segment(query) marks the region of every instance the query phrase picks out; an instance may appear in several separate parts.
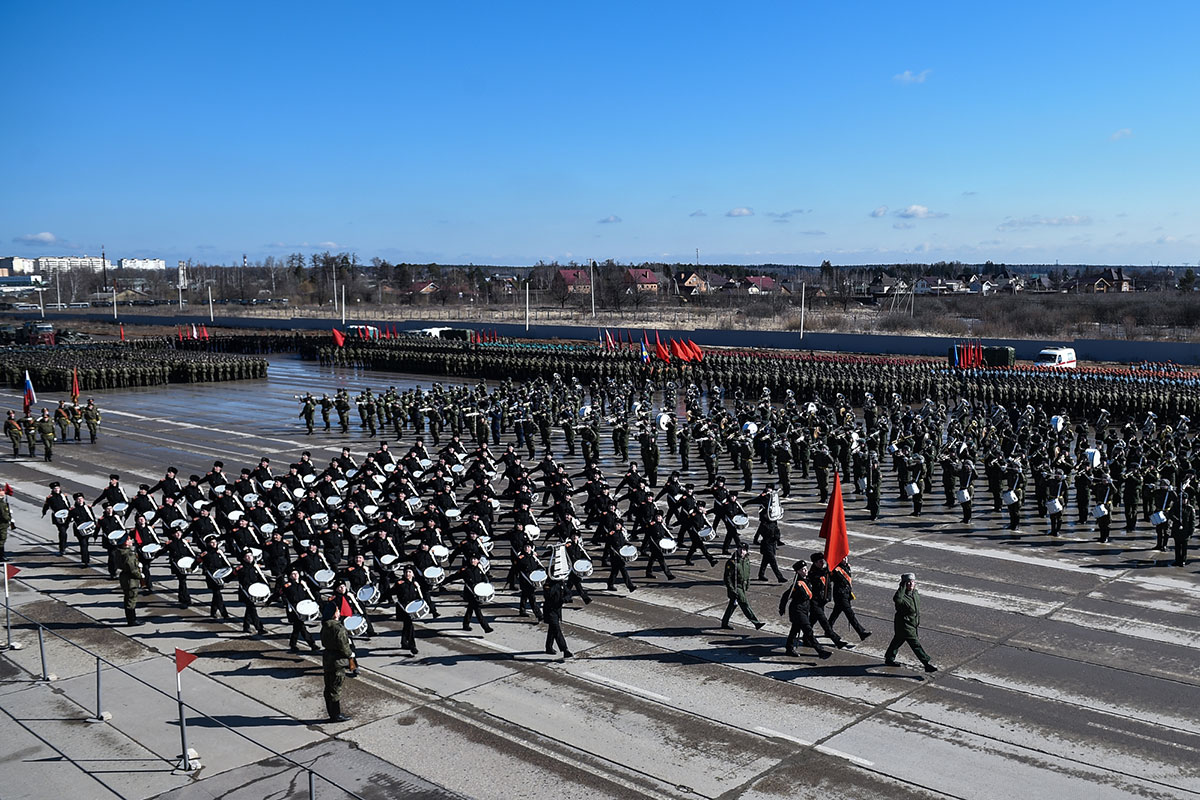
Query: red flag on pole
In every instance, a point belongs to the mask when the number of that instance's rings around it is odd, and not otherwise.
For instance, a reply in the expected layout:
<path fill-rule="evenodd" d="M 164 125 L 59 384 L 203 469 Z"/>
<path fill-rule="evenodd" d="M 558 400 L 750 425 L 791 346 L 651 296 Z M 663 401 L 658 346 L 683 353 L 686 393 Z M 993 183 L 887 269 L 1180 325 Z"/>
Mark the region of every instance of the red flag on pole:
<path fill-rule="evenodd" d="M 120 329 L 120 341 L 124 342 L 126 339 L 124 330 L 123 323 L 119 325 Z"/>
<path fill-rule="evenodd" d="M 661 342 L 660 336 L 658 331 L 656 331 L 656 336 L 655 351 L 657 356 L 664 362 L 670 362 L 670 354 L 666 347 Z"/>
<path fill-rule="evenodd" d="M 73 374 L 71 394 L 71 398 L 73 403 L 77 402 L 80 394 L 80 386 L 78 378 L 77 367 L 73 367 Z"/>
<path fill-rule="evenodd" d="M 703 360 L 703 352 L 691 339 L 687 340 L 687 345 L 690 350 L 697 361 Z"/>
<path fill-rule="evenodd" d="M 6 572 L 7 578 L 11 580 L 19 574 L 21 570 L 15 565 L 11 564 L 6 564 Z"/>
<path fill-rule="evenodd" d="M 332 331 L 333 340 L 337 347 L 344 347 L 345 343 L 345 335 L 334 327 Z"/>
<path fill-rule="evenodd" d="M 836 567 L 848 556 L 849 550 L 840 479 L 840 475 L 835 472 L 833 491 L 828 504 L 820 532 L 819 537 L 826 540 L 825 551 L 825 559 L 830 570 Z"/>
<path fill-rule="evenodd" d="M 181 326 L 177 326 L 177 337 L 179 342 L 183 342 L 183 337 L 182 328 Z"/>
<path fill-rule="evenodd" d="M 201 324 L 200 331 L 202 339 L 206 341 L 210 338 L 205 325 Z"/>
<path fill-rule="evenodd" d="M 177 673 L 181 672 L 197 659 L 197 655 L 189 653 L 176 647 L 175 652 L 175 661 Z"/>

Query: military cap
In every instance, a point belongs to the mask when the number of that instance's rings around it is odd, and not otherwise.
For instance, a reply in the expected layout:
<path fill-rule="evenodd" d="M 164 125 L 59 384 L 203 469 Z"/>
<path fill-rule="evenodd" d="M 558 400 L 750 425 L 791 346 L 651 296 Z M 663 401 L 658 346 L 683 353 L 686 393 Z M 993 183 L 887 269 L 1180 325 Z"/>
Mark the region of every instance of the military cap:
<path fill-rule="evenodd" d="M 119 480 L 120 478 L 119 474 L 113 473 L 109 475 L 109 479 L 112 480 Z"/>

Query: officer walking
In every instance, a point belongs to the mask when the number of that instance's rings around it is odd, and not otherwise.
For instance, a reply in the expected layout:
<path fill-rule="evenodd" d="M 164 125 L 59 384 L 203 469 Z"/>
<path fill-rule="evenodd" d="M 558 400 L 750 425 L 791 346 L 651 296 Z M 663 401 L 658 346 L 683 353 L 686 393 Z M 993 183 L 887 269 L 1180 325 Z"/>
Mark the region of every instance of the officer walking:
<path fill-rule="evenodd" d="M 890 666 L 901 666 L 895 659 L 901 646 L 906 643 L 924 666 L 925 673 L 933 673 L 938 671 L 919 641 L 920 607 L 920 599 L 916 586 L 915 573 L 906 573 L 901 576 L 900 584 L 893 598 L 895 607 L 894 628 L 894 635 L 885 653 L 885 665 Z"/>
<path fill-rule="evenodd" d="M 336 602 L 326 602 L 323 607 L 321 637 L 323 651 L 322 655 L 324 675 L 324 696 L 329 722 L 346 722 L 352 718 L 341 711 L 341 695 L 346 668 L 354 668 L 354 653 L 345 628 L 341 621 L 341 610 Z"/>
<path fill-rule="evenodd" d="M 117 565 L 122 593 L 126 621 L 129 626 L 135 626 L 140 624 L 136 618 L 136 612 L 137 590 L 141 583 L 142 577 L 138 555 L 133 545 L 133 535 L 126 535 L 122 540 L 116 554 Z"/>
<path fill-rule="evenodd" d="M 730 619 L 734 609 L 739 608 L 758 630 L 766 624 L 758 619 L 749 605 L 746 594 L 749 589 L 751 566 L 748 556 L 748 546 L 744 543 L 739 543 L 726 565 L 724 572 L 724 582 L 728 599 L 728 603 L 722 619 L 721 628 L 731 629 Z"/>

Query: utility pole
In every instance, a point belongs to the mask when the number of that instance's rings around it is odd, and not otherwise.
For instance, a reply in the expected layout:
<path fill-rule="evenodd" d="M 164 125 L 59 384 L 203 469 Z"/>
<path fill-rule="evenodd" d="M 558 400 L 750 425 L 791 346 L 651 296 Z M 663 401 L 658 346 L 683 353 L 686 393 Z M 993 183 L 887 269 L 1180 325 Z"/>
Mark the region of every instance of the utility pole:
<path fill-rule="evenodd" d="M 242 269 L 239 275 L 239 292 L 241 296 L 241 300 L 244 302 L 246 298 L 245 295 L 245 285 L 244 287 L 245 272 L 247 268 L 247 255 L 243 253 Z"/>
<path fill-rule="evenodd" d="M 800 326 L 800 339 L 802 340 L 804 336 L 805 322 L 805 305 L 806 283 L 802 283 Z"/>
<path fill-rule="evenodd" d="M 594 259 L 589 259 L 589 292 L 591 296 L 591 304 L 592 318 L 596 318 L 596 308 L 595 304 L 596 288 L 594 277 L 594 271 L 595 263 Z"/>
<path fill-rule="evenodd" d="M 102 245 L 102 262 L 103 282 L 106 287 L 108 285 L 107 264 L 105 253 L 104 245 Z"/>

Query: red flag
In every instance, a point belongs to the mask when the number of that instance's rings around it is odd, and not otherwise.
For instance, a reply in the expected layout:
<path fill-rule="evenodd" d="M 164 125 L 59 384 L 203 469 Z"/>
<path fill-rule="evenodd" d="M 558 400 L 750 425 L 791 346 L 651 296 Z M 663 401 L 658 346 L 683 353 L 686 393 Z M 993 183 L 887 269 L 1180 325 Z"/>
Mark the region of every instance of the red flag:
<path fill-rule="evenodd" d="M 73 376 L 71 394 L 71 398 L 73 403 L 77 402 L 80 394 L 80 386 L 77 371 L 77 367 L 73 367 Z"/>
<path fill-rule="evenodd" d="M 835 472 L 834 487 L 825 514 L 819 536 L 826 540 L 825 551 L 825 557 L 827 565 L 831 569 L 838 566 L 849 554 L 848 538 L 845 520 L 841 486 L 839 474 Z"/>
<path fill-rule="evenodd" d="M 703 361 L 703 352 L 698 345 L 696 345 L 690 338 L 687 342 L 688 347 L 697 361 Z"/>
<path fill-rule="evenodd" d="M 658 357 L 665 362 L 670 362 L 670 354 L 666 347 L 662 344 L 658 331 L 656 331 L 656 335 L 655 352 Z"/>
<path fill-rule="evenodd" d="M 685 351 L 677 341 L 672 338 L 669 341 L 669 351 L 673 357 L 685 362 L 690 360 L 690 354 L 685 352 Z"/>
<path fill-rule="evenodd" d="M 4 495 L 9 496 L 13 496 L 15 492 L 13 488 L 10 484 L 6 482 L 3 491 Z"/>
<path fill-rule="evenodd" d="M 340 611 L 343 618 L 351 616 L 355 613 L 354 612 L 346 597 L 342 595 Z"/>
<path fill-rule="evenodd" d="M 177 326 L 177 337 L 179 342 L 183 342 L 183 337 L 182 328 L 181 326 Z"/>
<path fill-rule="evenodd" d="M 332 331 L 333 340 L 338 348 L 344 347 L 345 343 L 345 335 L 334 327 Z"/>
<path fill-rule="evenodd" d="M 200 329 L 201 339 L 206 341 L 210 338 L 205 325 L 201 324 Z"/>
<path fill-rule="evenodd" d="M 10 580 L 14 578 L 19 574 L 21 570 L 16 566 L 12 564 L 6 564 L 6 570 L 7 576 Z"/>
<path fill-rule="evenodd" d="M 199 657 L 175 647 L 175 661 L 177 673 L 181 672 Z"/>
<path fill-rule="evenodd" d="M 124 329 L 123 324 L 120 324 L 120 341 L 124 342 L 125 341 L 126 341 Z"/>

